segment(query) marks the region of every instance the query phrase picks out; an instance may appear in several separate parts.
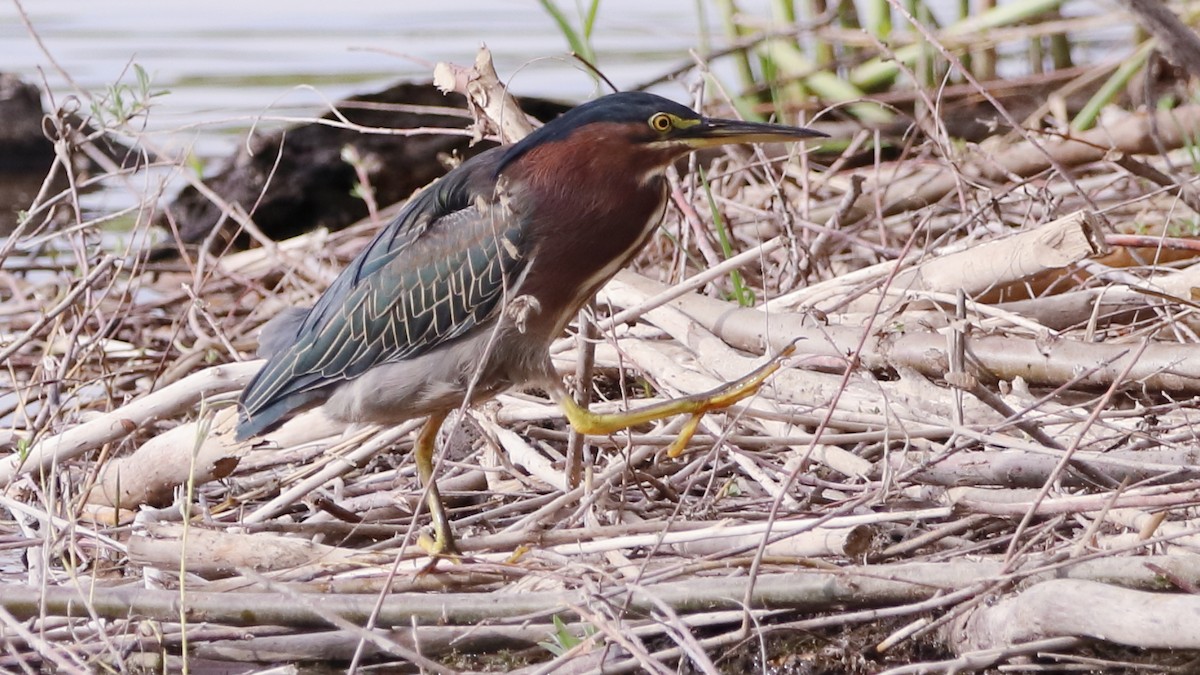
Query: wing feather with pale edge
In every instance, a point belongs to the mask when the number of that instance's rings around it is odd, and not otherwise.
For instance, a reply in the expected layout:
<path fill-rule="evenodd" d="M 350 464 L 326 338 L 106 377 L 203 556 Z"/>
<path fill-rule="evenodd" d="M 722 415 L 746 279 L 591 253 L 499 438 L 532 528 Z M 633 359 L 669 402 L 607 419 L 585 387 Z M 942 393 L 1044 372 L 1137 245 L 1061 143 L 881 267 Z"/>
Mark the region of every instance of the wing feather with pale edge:
<path fill-rule="evenodd" d="M 293 333 L 289 336 L 273 335 L 262 340 L 277 350 L 242 393 L 238 438 L 246 438 L 269 429 L 294 409 L 323 398 L 327 386 L 355 378 L 375 366 L 418 357 L 454 340 L 489 319 L 499 308 L 505 292 L 517 281 L 528 260 L 521 225 L 496 201 L 492 186 L 498 152 L 490 151 L 464 164 L 413 199 L 340 275 L 303 318 L 286 322 L 279 328 Z"/>

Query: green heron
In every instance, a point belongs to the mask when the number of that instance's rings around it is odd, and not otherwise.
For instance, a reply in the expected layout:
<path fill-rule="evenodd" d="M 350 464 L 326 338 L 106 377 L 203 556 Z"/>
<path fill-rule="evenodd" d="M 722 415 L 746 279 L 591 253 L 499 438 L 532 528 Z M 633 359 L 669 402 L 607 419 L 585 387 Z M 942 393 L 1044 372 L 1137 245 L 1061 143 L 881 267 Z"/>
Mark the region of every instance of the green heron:
<path fill-rule="evenodd" d="M 259 354 L 270 358 L 240 396 L 239 441 L 269 430 L 295 410 L 323 403 L 331 418 L 351 423 L 395 423 L 427 415 L 413 450 L 435 530 L 431 553 L 455 552 L 451 530 L 432 475 L 436 435 L 447 414 L 465 403 L 477 403 L 513 386 L 537 385 L 554 394 L 574 429 L 585 434 L 603 434 L 676 414 L 692 414 L 684 433 L 689 437 L 702 415 L 753 394 L 774 366 L 769 365 L 714 391 L 616 414 L 595 414 L 576 404 L 554 372 L 547 349 L 586 302 L 641 250 L 664 215 L 668 193 L 665 169 L 692 150 L 725 144 L 792 140 L 825 135 L 805 128 L 703 117 L 687 107 L 649 93 L 615 93 L 578 106 L 512 145 L 496 148 L 470 159 L 415 196 L 338 277 L 311 309 L 290 308 L 266 324 L 261 333 Z"/>

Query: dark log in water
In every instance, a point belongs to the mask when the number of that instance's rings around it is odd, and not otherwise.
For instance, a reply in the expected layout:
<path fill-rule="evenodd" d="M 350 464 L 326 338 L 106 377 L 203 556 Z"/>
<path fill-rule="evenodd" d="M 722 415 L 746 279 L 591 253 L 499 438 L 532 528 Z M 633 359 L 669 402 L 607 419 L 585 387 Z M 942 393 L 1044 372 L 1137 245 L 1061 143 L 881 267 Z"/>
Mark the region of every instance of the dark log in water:
<path fill-rule="evenodd" d="M 319 227 L 339 230 L 369 215 L 367 203 L 353 191 L 359 180 L 354 167 L 343 157 L 345 147 L 352 147 L 366 173 L 374 199 L 381 209 L 406 198 L 447 171 L 447 157 L 467 158 L 495 145 L 486 141 L 471 145 L 471 138 L 461 133 L 443 134 L 393 135 L 372 133 L 320 123 L 309 123 L 252 138 L 250 154 L 241 146 L 205 184 L 229 204 L 236 204 L 249 213 L 262 232 L 273 239 L 285 239 Z M 352 97 L 337 104 L 338 111 L 354 126 L 390 129 L 440 128 L 460 130 L 472 123 L 463 98 L 457 94 L 444 95 L 431 84 L 402 83 L 379 92 Z M 233 237 L 237 225 L 223 216 L 224 208 L 187 186 L 169 206 L 167 226 L 178 232 L 178 240 L 187 247 L 202 244 L 219 224 L 222 230 L 213 240 L 220 247 L 232 238 L 236 246 L 245 247 L 250 239 L 244 235 Z M 539 99 L 522 99 L 525 112 L 544 121 L 564 112 L 569 106 Z M 338 120 L 332 111 L 320 119 Z M 159 258 L 175 251 L 158 251 Z"/>

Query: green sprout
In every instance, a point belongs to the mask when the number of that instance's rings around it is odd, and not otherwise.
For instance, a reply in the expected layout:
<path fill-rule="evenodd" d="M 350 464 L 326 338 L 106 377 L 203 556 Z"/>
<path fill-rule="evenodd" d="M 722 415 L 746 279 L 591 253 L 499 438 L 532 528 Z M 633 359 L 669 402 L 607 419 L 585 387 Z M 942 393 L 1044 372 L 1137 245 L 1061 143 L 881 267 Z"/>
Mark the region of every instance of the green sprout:
<path fill-rule="evenodd" d="M 561 656 L 593 636 L 597 631 L 595 627 L 590 625 L 583 626 L 582 635 L 574 635 L 560 617 L 556 615 L 552 619 L 556 631 L 548 635 L 549 639 L 538 643 L 542 647 L 555 656 Z"/>

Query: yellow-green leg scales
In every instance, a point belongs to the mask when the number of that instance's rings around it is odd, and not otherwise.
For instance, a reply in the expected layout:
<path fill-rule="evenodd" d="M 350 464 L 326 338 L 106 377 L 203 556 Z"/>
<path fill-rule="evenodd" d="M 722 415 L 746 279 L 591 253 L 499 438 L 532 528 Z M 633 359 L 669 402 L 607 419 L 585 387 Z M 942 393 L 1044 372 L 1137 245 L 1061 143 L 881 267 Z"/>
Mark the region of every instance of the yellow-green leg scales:
<path fill-rule="evenodd" d="M 756 393 L 766 378 L 779 369 L 779 358 L 788 354 L 790 349 L 736 381 L 704 393 L 657 403 L 621 413 L 598 414 L 579 406 L 570 395 L 560 394 L 558 401 L 573 428 L 582 434 L 604 435 L 626 428 L 680 414 L 692 415 L 668 450 L 668 457 L 677 457 L 690 441 L 705 413 L 726 408 L 739 401 Z"/>
<path fill-rule="evenodd" d="M 436 449 L 436 441 L 439 430 L 448 413 L 436 413 L 429 416 L 417 437 L 414 452 L 420 482 L 425 491 L 426 501 L 432 520 L 434 535 L 432 540 L 422 534 L 418 543 L 432 556 L 446 555 L 459 555 L 434 476 L 434 460 Z"/>

